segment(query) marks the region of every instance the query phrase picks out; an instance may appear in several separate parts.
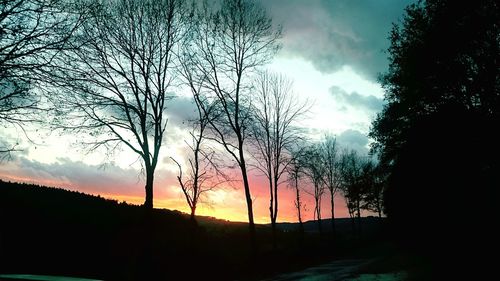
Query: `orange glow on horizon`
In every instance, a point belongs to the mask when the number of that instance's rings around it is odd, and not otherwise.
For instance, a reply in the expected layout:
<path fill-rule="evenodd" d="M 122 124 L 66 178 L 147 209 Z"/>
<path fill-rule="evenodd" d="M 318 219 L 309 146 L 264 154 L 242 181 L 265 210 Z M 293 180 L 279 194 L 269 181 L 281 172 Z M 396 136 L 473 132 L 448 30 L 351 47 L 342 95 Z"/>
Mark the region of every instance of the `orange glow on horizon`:
<path fill-rule="evenodd" d="M 30 178 L 10 176 L 1 173 L 0 178 L 6 181 L 19 182 L 38 185 L 53 186 L 62 188 L 68 190 L 83 192 L 95 196 L 100 196 L 107 199 L 116 200 L 119 202 L 125 202 L 129 204 L 140 205 L 144 204 L 144 198 L 141 196 L 113 194 L 108 194 L 100 192 L 94 192 L 87 190 L 80 190 L 69 183 L 65 182 L 50 180 L 34 180 Z M 218 219 L 236 222 L 248 222 L 248 217 L 246 205 L 237 208 L 225 205 L 220 202 L 216 202 L 220 204 L 206 204 L 200 203 L 196 211 L 196 215 L 213 217 Z M 175 210 L 190 214 L 190 210 L 184 198 L 161 199 L 154 199 L 154 204 L 155 208 Z M 254 216 L 254 222 L 261 224 L 266 224 L 270 222 L 269 217 L 263 216 Z M 294 222 L 298 220 L 288 217 L 288 219 L 280 220 L 280 222 Z M 219 191 L 216 197 L 221 197 L 224 191 Z"/>
<path fill-rule="evenodd" d="M 210 203 L 204 202 L 199 203 L 196 211 L 196 215 L 213 217 L 218 219 L 236 222 L 248 222 L 247 206 L 243 198 L 243 194 L 242 190 L 236 189 L 222 189 L 213 191 L 208 199 Z M 116 194 L 104 192 L 99 189 L 86 186 L 78 187 L 71 183 L 63 180 L 59 181 L 47 179 L 37 179 L 0 174 L 0 178 L 5 181 L 20 182 L 31 184 L 60 187 L 64 189 L 81 192 L 105 198 L 136 205 L 142 205 L 144 202 L 144 198 L 140 188 L 132 194 Z M 176 210 L 190 215 L 190 210 L 185 199 L 181 193 L 174 193 L 172 194 L 155 194 L 154 204 L 154 208 Z M 278 215 L 278 222 L 297 222 L 296 210 L 293 202 L 287 193 L 290 190 L 284 189 L 280 198 L 280 207 Z M 253 207 L 254 211 L 254 222 L 260 224 L 269 224 L 270 220 L 268 211 L 269 203 L 265 193 L 258 194 L 256 191 Z M 303 211 L 302 221 L 313 220 L 310 199 L 305 194 L 303 199 L 306 207 Z M 336 217 L 347 217 L 345 207 L 340 207 L 336 212 Z M 325 220 L 330 212 L 329 204 L 324 204 L 322 210 Z M 257 192 L 258 185 L 254 188 Z"/>

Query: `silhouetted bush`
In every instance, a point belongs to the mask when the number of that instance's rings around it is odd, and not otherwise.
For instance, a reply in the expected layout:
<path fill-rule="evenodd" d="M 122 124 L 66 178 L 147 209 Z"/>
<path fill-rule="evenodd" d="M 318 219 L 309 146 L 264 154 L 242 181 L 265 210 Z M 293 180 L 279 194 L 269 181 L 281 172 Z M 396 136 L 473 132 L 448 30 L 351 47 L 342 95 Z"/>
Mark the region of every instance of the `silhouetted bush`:
<path fill-rule="evenodd" d="M 484 257 L 491 248 L 493 242 L 494 222 L 498 219 L 494 213 L 499 202 L 498 191 L 500 184 L 500 155 L 496 146 L 496 140 L 492 121 L 478 114 L 474 114 L 458 106 L 450 106 L 446 109 L 418 120 L 410 130 L 407 137 L 408 141 L 403 147 L 394 165 L 385 196 L 386 211 L 394 229 L 392 233 L 406 247 L 432 259 L 433 265 L 445 268 L 445 264 L 451 262 L 453 267 L 460 265 L 472 268 L 472 262 Z"/>

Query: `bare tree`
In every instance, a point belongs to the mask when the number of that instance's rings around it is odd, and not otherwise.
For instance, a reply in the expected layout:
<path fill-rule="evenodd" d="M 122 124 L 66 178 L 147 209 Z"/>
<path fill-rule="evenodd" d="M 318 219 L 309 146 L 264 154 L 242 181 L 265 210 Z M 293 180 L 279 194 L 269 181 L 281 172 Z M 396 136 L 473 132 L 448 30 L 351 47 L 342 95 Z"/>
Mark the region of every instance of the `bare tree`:
<path fill-rule="evenodd" d="M 191 48 L 187 51 L 190 56 L 189 64 L 192 70 L 192 78 L 202 84 L 207 91 L 206 96 L 207 100 L 217 105 L 216 113 L 218 117 L 210 120 L 211 139 L 224 147 L 241 171 L 247 206 L 249 227 L 252 244 L 256 246 L 252 200 L 247 170 L 248 166 L 245 153 L 246 141 L 250 132 L 251 110 L 251 75 L 254 69 L 267 63 L 279 48 L 278 40 L 281 35 L 280 30 L 275 30 L 270 19 L 263 8 L 254 1 L 250 0 L 223 0 L 219 9 L 215 9 L 206 3 L 198 9 L 199 13 L 193 33 L 193 42 Z"/>
<path fill-rule="evenodd" d="M 354 219 L 357 218 L 358 224 L 358 232 L 360 228 L 361 210 L 361 206 L 363 198 L 363 177 L 364 171 L 367 171 L 369 165 L 365 157 L 360 156 L 355 150 L 347 150 L 347 149 L 342 152 L 341 161 L 342 190 L 351 219 L 353 230 L 355 229 Z"/>
<path fill-rule="evenodd" d="M 205 193 L 211 191 L 222 183 L 228 181 L 227 176 L 219 168 L 218 162 L 216 158 L 215 151 L 209 146 L 205 144 L 206 134 L 210 122 L 210 118 L 215 118 L 214 111 L 214 104 L 209 104 L 200 93 L 202 89 L 201 85 L 195 85 L 193 79 L 190 78 L 191 73 L 187 64 L 181 61 L 180 73 L 182 77 L 186 78 L 186 83 L 189 87 L 193 96 L 193 100 L 197 109 L 197 118 L 192 121 L 193 129 L 190 131 L 191 143 L 186 142 L 190 152 L 190 156 L 188 156 L 188 176 L 184 178 L 182 165 L 173 158 L 170 157 L 177 165 L 179 169 L 178 181 L 188 204 L 191 210 L 191 220 L 195 221 L 196 208 L 200 200 Z"/>
<path fill-rule="evenodd" d="M 300 184 L 301 179 L 304 175 L 304 162 L 302 153 L 302 149 L 292 153 L 292 157 L 290 162 L 287 167 L 288 181 L 290 187 L 294 189 L 295 193 L 295 206 L 297 210 L 297 213 L 299 225 L 299 231 L 301 235 L 301 240 L 304 233 L 304 229 L 301 211 L 302 213 L 303 204 L 301 200 L 301 196 L 300 191 L 301 191 Z"/>
<path fill-rule="evenodd" d="M 292 91 L 292 82 L 283 75 L 275 74 L 267 72 L 261 72 L 255 81 L 255 89 L 256 95 L 254 96 L 253 111 L 255 115 L 254 120 L 252 143 L 256 150 L 253 157 L 257 160 L 255 165 L 260 172 L 267 178 L 269 184 L 270 202 L 269 208 L 273 237 L 273 245 L 276 249 L 276 224 L 278 212 L 278 187 L 282 183 L 281 178 L 290 162 L 292 158 L 289 152 L 293 145 L 299 141 L 300 135 L 298 128 L 294 125 L 305 112 L 307 108 L 306 104 L 300 102 L 298 98 Z"/>
<path fill-rule="evenodd" d="M 144 206 L 149 209 L 153 208 L 153 191 L 154 175 L 168 120 L 164 113 L 174 85 L 173 71 L 175 66 L 173 50 L 185 32 L 182 23 L 185 12 L 181 0 L 125 0 L 103 1 L 93 0 L 92 17 L 83 24 L 72 41 L 74 48 L 57 57 L 57 68 L 51 68 L 48 78 L 59 90 L 56 101 L 59 105 L 60 127 L 82 137 L 82 142 L 92 150 L 103 147 L 110 153 L 122 144 L 137 154 L 142 164 L 146 177 Z M 85 140 L 87 133 L 91 137 Z"/>
<path fill-rule="evenodd" d="M 213 190 L 228 180 L 224 173 L 220 170 L 214 162 L 214 151 L 207 152 L 202 149 L 202 143 L 204 139 L 202 131 L 197 131 L 193 130 L 190 134 L 192 138 L 192 143 L 188 145 L 190 150 L 191 156 L 188 160 L 189 163 L 188 168 L 189 172 L 186 178 L 184 177 L 182 165 L 172 157 L 170 157 L 177 165 L 179 169 L 179 173 L 177 179 L 182 190 L 188 205 L 191 211 L 190 217 L 192 221 L 196 222 L 196 209 L 201 200 L 202 196 L 206 193 Z"/>
<path fill-rule="evenodd" d="M 321 154 L 325 170 L 324 177 L 325 184 L 328 189 L 330 193 L 331 207 L 331 217 L 332 231 L 335 235 L 335 225 L 334 202 L 335 196 L 340 187 L 340 175 L 339 162 L 338 147 L 335 136 L 330 135 L 326 135 L 321 145 Z"/>
<path fill-rule="evenodd" d="M 310 194 L 314 197 L 315 203 L 314 214 L 314 218 L 318 220 L 318 228 L 320 233 L 322 233 L 321 210 L 321 201 L 325 191 L 324 177 L 325 171 L 324 164 L 322 160 L 320 147 L 316 143 L 307 148 L 304 155 L 305 163 L 305 173 L 309 178 L 313 185 L 313 192 Z"/>
<path fill-rule="evenodd" d="M 190 155 L 188 159 L 188 174 L 185 178 L 183 174 L 183 169 L 180 163 L 172 157 L 170 157 L 177 165 L 179 169 L 179 173 L 177 178 L 186 200 L 191 211 L 191 220 L 195 222 L 196 209 L 202 195 L 218 186 L 220 182 L 214 182 L 214 179 L 219 171 L 213 162 L 214 151 L 204 149 L 204 135 L 208 122 L 208 117 L 199 111 L 199 119 L 195 122 L 193 130 L 190 133 L 191 143 L 186 141 Z"/>
<path fill-rule="evenodd" d="M 85 15 L 84 11 L 78 15 L 71 13 L 69 7 L 73 5 L 72 1 L 54 0 L 0 0 L 0 125 L 17 127 L 24 131 L 23 125 L 28 122 L 39 122 L 42 117 L 38 114 L 45 108 L 40 103 L 40 97 L 34 93 L 35 72 L 45 65 L 50 63 L 52 58 L 68 47 L 67 41 L 72 36 L 73 32 L 79 25 Z M 8 144 L 4 141 L 0 146 L 0 157 L 8 157 L 9 153 L 16 150 L 16 145 Z"/>

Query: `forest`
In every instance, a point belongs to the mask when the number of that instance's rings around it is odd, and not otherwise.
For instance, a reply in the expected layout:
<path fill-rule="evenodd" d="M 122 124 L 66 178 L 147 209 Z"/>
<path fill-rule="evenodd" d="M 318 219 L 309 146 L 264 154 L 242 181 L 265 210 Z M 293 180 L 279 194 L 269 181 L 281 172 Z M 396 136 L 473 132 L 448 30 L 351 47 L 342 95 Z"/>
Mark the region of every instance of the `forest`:
<path fill-rule="evenodd" d="M 405 271 L 409 280 L 455 279 L 459 276 L 480 280 L 493 273 L 498 220 L 496 207 L 499 200 L 500 162 L 496 129 L 500 123 L 499 61 L 499 4 L 490 0 L 465 3 L 442 0 L 425 0 L 408 5 L 388 31 L 387 70 L 377 78 L 384 92 L 384 105 L 372 121 L 368 135 L 370 139 L 368 154 L 338 142 L 337 135 L 327 132 L 313 137 L 305 124 L 315 103 L 293 90 L 293 79 L 267 68 L 285 44 L 286 27 L 275 22 L 260 0 L 193 1 L 173 0 L 0 0 L 0 166 L 24 154 L 23 147 L 7 138 L 9 129 L 21 132 L 27 143 L 37 143 L 26 128 L 33 126 L 76 138 L 85 153 L 97 153 L 110 160 L 126 151 L 136 157 L 144 190 L 144 203 L 139 206 L 60 189 L 0 181 L 0 273 L 30 273 L 121 280 L 260 279 L 341 258 L 377 259 L 366 271 Z M 207 195 L 228 185 L 244 193 L 245 223 L 230 222 L 196 215 Z M 175 171 L 175 181 L 191 213 L 154 208 L 155 178 L 159 177 L 157 168 L 167 162 Z M 169 128 L 170 104 L 181 96 L 188 97 L 196 112 L 186 121 L 182 155 L 165 155 Z M 251 178 L 256 173 L 264 179 L 269 205 L 269 224 L 255 223 L 255 187 Z M 280 196 L 285 188 L 292 190 L 297 222 L 291 227 L 279 221 Z M 336 219 L 336 197 L 344 200 L 349 219 Z M 304 212 L 312 212 L 314 222 L 303 221 Z M 305 208 L 304 197 L 313 198 L 313 206 Z"/>

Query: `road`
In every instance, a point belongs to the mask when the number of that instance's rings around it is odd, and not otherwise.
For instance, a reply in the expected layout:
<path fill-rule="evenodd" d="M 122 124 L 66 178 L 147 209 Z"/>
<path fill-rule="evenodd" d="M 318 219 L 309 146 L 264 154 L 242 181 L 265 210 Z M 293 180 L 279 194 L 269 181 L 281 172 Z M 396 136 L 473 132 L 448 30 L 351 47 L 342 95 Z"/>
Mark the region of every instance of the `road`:
<path fill-rule="evenodd" d="M 334 281 L 343 280 L 348 277 L 361 266 L 371 261 L 372 260 L 360 259 L 352 259 L 350 260 L 342 260 L 334 261 L 317 266 L 308 268 L 304 270 L 296 272 L 290 273 L 281 274 L 261 281 L 265 281 Z"/>

